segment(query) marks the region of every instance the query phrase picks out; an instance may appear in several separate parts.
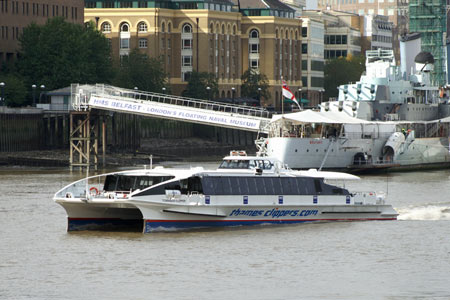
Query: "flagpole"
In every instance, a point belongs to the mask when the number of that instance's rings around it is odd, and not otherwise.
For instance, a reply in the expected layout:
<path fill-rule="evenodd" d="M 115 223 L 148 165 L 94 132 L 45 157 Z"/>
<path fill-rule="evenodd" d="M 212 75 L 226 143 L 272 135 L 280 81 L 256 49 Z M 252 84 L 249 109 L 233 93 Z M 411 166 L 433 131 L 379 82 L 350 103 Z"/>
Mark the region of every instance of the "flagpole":
<path fill-rule="evenodd" d="M 281 102 L 282 106 L 282 116 L 284 113 L 284 102 L 283 87 L 283 76 L 281 76 L 282 86 L 282 91 L 281 95 L 282 97 L 281 96 L 282 100 L 281 98 L 282 102 L 281 100 L 282 104 Z"/>

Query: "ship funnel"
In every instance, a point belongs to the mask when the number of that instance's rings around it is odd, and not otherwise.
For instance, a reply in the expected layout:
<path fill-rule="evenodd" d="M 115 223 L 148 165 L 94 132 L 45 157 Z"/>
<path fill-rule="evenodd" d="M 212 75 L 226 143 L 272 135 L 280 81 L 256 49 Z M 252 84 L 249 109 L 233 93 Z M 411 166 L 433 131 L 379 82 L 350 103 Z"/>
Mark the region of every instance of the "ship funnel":
<path fill-rule="evenodd" d="M 420 33 L 411 33 L 413 34 L 408 34 L 401 37 L 400 42 L 401 71 L 402 77 L 408 81 L 409 75 L 414 74 L 416 70 L 415 67 L 414 59 L 421 50 L 421 38 Z"/>

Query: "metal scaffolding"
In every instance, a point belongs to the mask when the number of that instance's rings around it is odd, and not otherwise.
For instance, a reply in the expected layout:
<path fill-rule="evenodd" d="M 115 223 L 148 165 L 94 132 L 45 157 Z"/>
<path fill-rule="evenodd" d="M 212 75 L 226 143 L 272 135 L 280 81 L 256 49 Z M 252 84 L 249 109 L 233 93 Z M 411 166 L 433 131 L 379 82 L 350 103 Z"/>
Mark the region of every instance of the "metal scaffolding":
<path fill-rule="evenodd" d="M 446 31 L 446 0 L 410 0 L 409 3 L 410 32 L 417 32 L 421 33 L 421 45 L 422 51 L 430 52 L 434 57 L 435 61 L 434 65 L 434 69 L 431 75 L 432 84 L 442 86 L 446 84 L 446 73 L 445 68 L 446 62 L 444 46 L 444 43 Z"/>

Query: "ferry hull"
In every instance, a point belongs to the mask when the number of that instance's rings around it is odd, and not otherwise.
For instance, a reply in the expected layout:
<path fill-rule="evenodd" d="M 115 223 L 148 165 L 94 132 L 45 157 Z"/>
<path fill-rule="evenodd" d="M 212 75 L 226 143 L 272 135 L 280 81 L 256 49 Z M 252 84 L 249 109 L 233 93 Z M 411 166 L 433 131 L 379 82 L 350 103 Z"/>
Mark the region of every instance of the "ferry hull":
<path fill-rule="evenodd" d="M 101 230 L 108 231 L 118 231 L 122 230 L 133 231 L 141 231 L 142 229 L 143 220 L 141 212 L 133 206 L 109 202 L 97 203 L 82 201 L 83 200 L 68 201 L 60 200 L 62 201 L 57 201 L 65 210 L 67 214 L 67 231 Z"/>
<path fill-rule="evenodd" d="M 209 208 L 205 206 L 205 213 L 201 213 L 201 209 L 194 213 L 181 213 L 169 212 L 156 206 L 146 205 L 140 208 L 144 216 L 144 233 L 159 231 L 213 227 L 245 226 L 258 225 L 283 224 L 291 224 L 313 222 L 357 221 L 392 220 L 396 220 L 398 213 L 389 205 L 333 206 L 312 206 L 270 207 L 225 207 L 217 208 L 216 211 L 220 212 L 221 216 L 208 215 Z"/>

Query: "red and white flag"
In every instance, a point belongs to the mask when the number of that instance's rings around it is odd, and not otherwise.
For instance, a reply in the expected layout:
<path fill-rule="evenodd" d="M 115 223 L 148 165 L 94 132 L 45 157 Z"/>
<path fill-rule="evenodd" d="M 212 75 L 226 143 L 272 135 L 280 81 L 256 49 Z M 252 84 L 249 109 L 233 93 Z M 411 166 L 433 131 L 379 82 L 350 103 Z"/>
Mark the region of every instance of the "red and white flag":
<path fill-rule="evenodd" d="M 295 96 L 291 91 L 287 85 L 287 84 L 283 79 L 282 82 L 282 91 L 283 97 L 287 98 L 295 102 L 298 106 L 301 110 L 301 108 L 298 102 L 295 97 Z"/>

